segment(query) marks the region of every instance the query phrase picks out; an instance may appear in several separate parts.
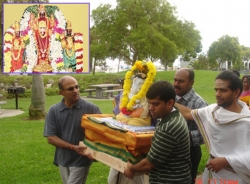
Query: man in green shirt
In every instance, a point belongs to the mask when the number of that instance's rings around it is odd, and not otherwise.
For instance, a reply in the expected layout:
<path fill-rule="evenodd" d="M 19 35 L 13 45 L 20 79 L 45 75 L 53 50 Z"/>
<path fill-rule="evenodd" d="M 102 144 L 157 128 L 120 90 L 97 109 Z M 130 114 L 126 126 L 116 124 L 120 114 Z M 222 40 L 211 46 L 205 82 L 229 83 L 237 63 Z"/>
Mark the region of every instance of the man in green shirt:
<path fill-rule="evenodd" d="M 149 105 L 149 109 L 152 117 L 156 119 L 160 119 L 160 122 L 157 124 L 155 133 L 152 139 L 152 144 L 148 154 L 145 159 L 134 165 L 132 165 L 129 161 L 124 173 L 128 178 L 133 178 L 135 172 L 149 172 L 149 182 L 152 184 L 156 183 L 173 184 L 191 184 L 191 172 L 190 151 L 189 153 L 190 146 L 189 133 L 187 125 L 185 120 L 176 107 L 174 107 L 175 101 L 175 91 L 173 87 L 169 82 L 163 81 L 158 81 L 151 85 L 146 95 Z"/>

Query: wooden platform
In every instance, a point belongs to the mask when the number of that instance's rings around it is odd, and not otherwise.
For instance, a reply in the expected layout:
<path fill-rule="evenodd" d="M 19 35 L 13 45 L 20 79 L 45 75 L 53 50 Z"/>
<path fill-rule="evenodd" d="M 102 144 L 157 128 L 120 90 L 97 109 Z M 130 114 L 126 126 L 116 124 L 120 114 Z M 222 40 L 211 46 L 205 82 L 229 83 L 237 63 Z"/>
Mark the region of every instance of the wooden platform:
<path fill-rule="evenodd" d="M 108 166 L 113 168 L 121 172 L 122 173 L 124 173 L 124 171 L 127 165 L 127 163 L 118 158 L 116 158 L 105 153 L 94 150 L 88 147 L 81 141 L 79 144 L 81 146 L 86 146 L 85 153 L 86 154 L 90 153 L 94 159 L 103 163 Z M 148 184 L 149 180 L 149 176 L 144 173 L 135 173 L 134 177 L 135 176 L 144 175 L 144 184 Z"/>
<path fill-rule="evenodd" d="M 86 154 L 90 153 L 93 157 L 94 159 L 103 163 L 106 165 L 107 165 L 123 173 L 127 165 L 127 163 L 123 161 L 122 160 L 111 156 L 105 153 L 96 151 L 88 147 L 87 148 L 86 150 L 85 148 L 85 154 Z M 82 142 L 80 142 L 79 145 L 82 146 L 87 146 Z"/>

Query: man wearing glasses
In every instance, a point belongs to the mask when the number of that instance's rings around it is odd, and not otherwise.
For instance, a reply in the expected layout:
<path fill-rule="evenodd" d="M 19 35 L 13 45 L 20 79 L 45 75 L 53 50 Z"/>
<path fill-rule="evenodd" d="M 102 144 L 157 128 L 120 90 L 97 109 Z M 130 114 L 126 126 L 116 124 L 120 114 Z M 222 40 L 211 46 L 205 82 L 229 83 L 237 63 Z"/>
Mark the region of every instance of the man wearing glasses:
<path fill-rule="evenodd" d="M 65 76 L 60 78 L 58 84 L 59 88 L 59 92 L 63 97 L 62 101 L 56 104 L 51 106 L 46 117 L 44 131 L 44 136 L 47 137 L 48 143 L 54 145 L 56 148 L 54 158 L 54 164 L 59 167 L 60 174 L 64 184 L 68 183 L 81 184 L 85 183 L 90 165 L 92 161 L 85 156 L 83 156 L 85 147 L 79 145 L 79 141 L 82 141 L 84 138 L 84 131 L 81 126 L 81 120 L 83 114 L 100 114 L 101 112 L 99 108 L 94 104 L 83 99 L 79 97 L 79 88 L 80 88 L 76 79 L 70 76 Z"/>

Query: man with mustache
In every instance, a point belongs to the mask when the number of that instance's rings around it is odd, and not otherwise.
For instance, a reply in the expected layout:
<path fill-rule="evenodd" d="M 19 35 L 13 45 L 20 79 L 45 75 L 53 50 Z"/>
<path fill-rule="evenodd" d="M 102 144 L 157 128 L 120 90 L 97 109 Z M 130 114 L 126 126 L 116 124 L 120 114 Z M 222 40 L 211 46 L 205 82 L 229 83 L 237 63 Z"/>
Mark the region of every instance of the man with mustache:
<path fill-rule="evenodd" d="M 201 97 L 194 91 L 193 87 L 195 74 L 194 75 L 194 71 L 188 68 L 182 68 L 176 71 L 174 78 L 174 87 L 176 95 L 176 102 L 187 107 L 191 109 L 196 109 L 207 106 L 207 104 L 202 97 Z M 192 167 L 191 173 L 192 179 L 192 183 L 194 184 L 195 182 L 196 177 L 199 164 L 200 160 L 201 160 L 202 154 L 200 145 L 204 143 L 202 136 L 199 131 L 197 126 L 195 122 L 190 120 L 186 120 L 188 126 L 190 138 L 190 155 Z"/>
<path fill-rule="evenodd" d="M 249 139 L 250 131 L 250 112 L 248 107 L 245 103 L 238 100 L 243 88 L 241 80 L 231 71 L 227 70 L 222 72 L 216 77 L 214 87 L 217 104 L 212 104 L 206 107 L 192 110 L 177 103 L 175 105 L 177 106 L 184 117 L 189 120 L 194 120 L 197 124 L 203 136 L 205 143 L 210 154 L 210 158 L 206 166 L 202 179 L 202 183 L 220 183 L 222 179 L 226 183 L 250 184 L 250 179 L 249 175 L 250 171 L 250 143 Z"/>
<path fill-rule="evenodd" d="M 84 149 L 87 148 L 83 146 L 79 146 L 79 141 L 83 141 L 84 137 L 84 130 L 81 126 L 81 122 L 83 114 L 100 114 L 101 112 L 99 108 L 92 103 L 80 98 L 80 87 L 76 79 L 70 76 L 64 76 L 58 81 L 59 92 L 64 98 L 58 103 L 50 107 L 50 108 L 46 117 L 44 131 L 44 136 L 47 137 L 48 143 L 56 147 L 54 159 L 54 164 L 59 167 L 61 177 L 64 184 L 74 183 L 75 184 L 84 184 L 86 180 L 89 169 L 92 162 L 88 157 L 84 155 Z"/>

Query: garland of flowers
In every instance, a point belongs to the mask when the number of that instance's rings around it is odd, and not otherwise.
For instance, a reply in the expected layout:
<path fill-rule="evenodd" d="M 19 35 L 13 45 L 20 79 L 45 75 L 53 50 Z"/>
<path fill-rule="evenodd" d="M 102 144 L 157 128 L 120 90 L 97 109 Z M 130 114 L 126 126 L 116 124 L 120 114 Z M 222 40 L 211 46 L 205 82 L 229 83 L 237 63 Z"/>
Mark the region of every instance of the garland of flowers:
<path fill-rule="evenodd" d="M 11 66 L 11 54 L 12 44 L 12 40 L 14 37 L 15 30 L 14 29 L 14 25 L 11 25 L 7 30 L 4 36 L 4 73 L 9 72 L 10 72 Z"/>
<path fill-rule="evenodd" d="M 52 33 L 50 39 L 50 52 L 49 57 L 51 60 L 51 65 L 53 69 L 53 72 L 58 72 L 58 68 L 62 67 L 63 65 L 63 60 L 61 44 L 60 40 L 60 36 L 65 30 L 66 24 L 66 20 L 64 16 L 57 6 L 45 6 L 46 10 L 49 14 L 54 14 L 55 18 L 55 25 L 53 28 Z M 20 22 L 20 29 L 22 33 L 23 36 L 27 36 L 29 38 L 29 42 L 26 47 L 26 57 L 27 59 L 24 65 L 25 66 L 27 67 L 26 73 L 32 73 L 34 67 L 37 63 L 38 59 L 37 52 L 36 41 L 35 36 L 32 30 L 29 26 L 30 16 L 31 11 L 37 11 L 38 4 L 33 6 L 30 6 L 26 9 L 22 18 Z"/>
<path fill-rule="evenodd" d="M 58 9 L 57 11 L 56 9 L 54 13 L 55 17 L 55 25 L 52 31 L 53 31 L 51 37 L 51 50 L 50 55 L 51 61 L 51 65 L 53 69 L 53 72 L 65 72 L 65 70 L 59 70 L 64 67 L 63 59 L 61 43 L 60 36 L 64 33 L 66 25 L 66 20 L 62 12 Z M 48 7 L 52 7 L 54 6 L 50 6 Z"/>
<path fill-rule="evenodd" d="M 136 100 L 139 100 L 146 96 L 146 93 L 153 82 L 154 78 L 156 74 L 156 69 L 154 64 L 150 61 L 151 62 L 140 61 L 136 61 L 134 65 L 131 69 L 131 70 L 126 73 L 123 87 L 124 89 L 121 101 L 120 108 L 121 112 L 126 115 L 128 115 L 132 113 L 133 108 L 132 108 L 134 105 Z M 147 76 L 146 79 L 139 92 L 135 95 L 129 100 L 128 94 L 129 95 L 132 84 L 132 80 L 131 79 L 135 73 L 136 71 L 137 70 L 141 71 L 145 73 L 146 73 Z"/>
<path fill-rule="evenodd" d="M 75 44 L 74 42 L 75 49 L 76 65 L 76 73 L 82 72 L 83 70 L 83 34 L 81 33 L 74 33 Z"/>

